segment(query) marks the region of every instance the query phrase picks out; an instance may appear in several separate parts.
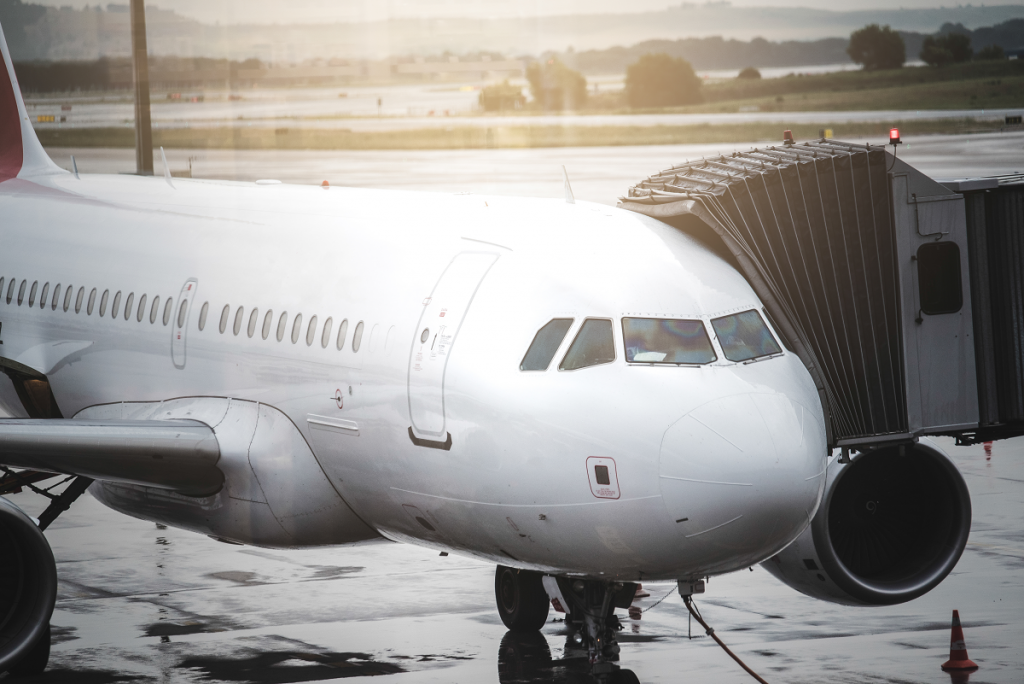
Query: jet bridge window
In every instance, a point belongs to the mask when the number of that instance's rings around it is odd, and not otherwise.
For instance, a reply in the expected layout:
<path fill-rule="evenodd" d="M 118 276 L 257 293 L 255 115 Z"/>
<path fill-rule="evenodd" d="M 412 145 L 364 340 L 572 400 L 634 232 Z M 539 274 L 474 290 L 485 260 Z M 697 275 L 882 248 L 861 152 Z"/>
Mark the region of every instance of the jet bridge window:
<path fill-rule="evenodd" d="M 571 318 L 555 318 L 548 322 L 537 332 L 520 365 L 520 370 L 527 371 L 546 371 L 574 320 Z"/>
<path fill-rule="evenodd" d="M 918 273 L 921 312 L 930 315 L 955 313 L 961 310 L 963 304 L 960 259 L 960 250 L 957 244 L 950 242 L 936 242 L 922 245 L 917 251 Z"/>
<path fill-rule="evenodd" d="M 611 319 L 586 319 L 581 327 L 559 367 L 560 370 L 573 370 L 613 362 L 615 358 L 612 323 Z"/>
<path fill-rule="evenodd" d="M 704 364 L 714 362 L 717 357 L 702 321 L 681 319 L 631 318 L 622 318 L 622 324 L 626 363 L 664 364 L 668 365 L 691 364 Z"/>
<path fill-rule="evenodd" d="M 781 348 L 756 310 L 752 310 L 711 320 L 712 324 L 726 358 L 731 361 L 739 362 L 782 353 Z"/>

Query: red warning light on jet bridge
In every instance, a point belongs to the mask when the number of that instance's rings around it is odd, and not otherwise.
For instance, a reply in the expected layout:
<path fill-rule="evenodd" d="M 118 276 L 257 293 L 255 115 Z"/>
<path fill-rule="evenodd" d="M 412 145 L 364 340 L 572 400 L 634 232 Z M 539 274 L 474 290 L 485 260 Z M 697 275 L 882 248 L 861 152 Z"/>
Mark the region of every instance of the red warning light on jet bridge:
<path fill-rule="evenodd" d="M 900 134 L 898 128 L 891 128 L 889 134 L 889 144 L 894 146 L 901 144 Z"/>

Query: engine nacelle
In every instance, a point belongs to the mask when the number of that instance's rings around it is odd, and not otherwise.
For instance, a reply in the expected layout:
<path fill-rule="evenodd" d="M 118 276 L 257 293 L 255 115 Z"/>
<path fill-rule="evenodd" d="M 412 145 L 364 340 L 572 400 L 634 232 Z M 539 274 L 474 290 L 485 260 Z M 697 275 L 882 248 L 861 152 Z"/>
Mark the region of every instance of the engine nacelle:
<path fill-rule="evenodd" d="M 844 605 L 891 605 L 915 599 L 938 585 L 957 564 L 968 539 L 971 523 L 971 503 L 966 483 L 950 457 L 933 443 L 924 438 L 916 445 L 883 449 L 854 455 L 848 465 L 833 461 L 829 467 L 822 502 L 809 527 L 794 543 L 762 565 L 782 582 L 808 596 Z"/>
<path fill-rule="evenodd" d="M 57 575 L 54 557 L 46 539 L 33 520 L 7 499 L 0 497 L 0 674 L 19 664 L 48 632 L 49 622 L 54 609 L 57 587 Z"/>

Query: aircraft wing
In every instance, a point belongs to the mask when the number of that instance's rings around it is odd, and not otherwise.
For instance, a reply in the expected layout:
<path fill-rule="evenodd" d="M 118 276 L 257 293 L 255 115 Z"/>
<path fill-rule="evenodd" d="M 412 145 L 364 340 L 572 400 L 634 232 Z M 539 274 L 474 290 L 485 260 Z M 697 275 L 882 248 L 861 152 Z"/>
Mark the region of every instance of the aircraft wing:
<path fill-rule="evenodd" d="M 206 496 L 217 492 L 224 484 L 224 475 L 217 466 L 220 455 L 220 446 L 212 428 L 198 421 L 184 420 L 138 420 L 0 419 L 0 465 L 83 476 L 92 479 L 142 485 L 171 490 L 191 496 Z"/>

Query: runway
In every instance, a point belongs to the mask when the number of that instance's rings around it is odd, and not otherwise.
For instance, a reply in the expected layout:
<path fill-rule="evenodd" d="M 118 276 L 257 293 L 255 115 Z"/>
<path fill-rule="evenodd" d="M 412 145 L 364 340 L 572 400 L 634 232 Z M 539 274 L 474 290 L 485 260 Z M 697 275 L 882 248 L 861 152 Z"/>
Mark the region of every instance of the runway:
<path fill-rule="evenodd" d="M 746 145 L 725 144 L 478 150 L 319 151 L 315 150 L 167 150 L 171 170 L 187 170 L 191 157 L 193 177 L 247 181 L 270 178 L 289 183 L 318 184 L 327 179 L 332 185 L 445 192 L 546 197 L 563 197 L 562 165 L 567 168 L 575 198 L 613 205 L 636 181 L 683 161 L 766 145 L 753 142 Z M 932 177 L 946 179 L 1024 171 L 1024 131 L 1017 132 L 908 138 L 897 154 Z M 133 173 L 135 166 L 133 149 L 52 148 L 49 155 L 60 165 L 69 169 L 71 155 L 75 155 L 81 173 Z M 158 175 L 164 172 L 157 153 L 155 165 Z M 886 140 L 849 140 L 884 144 Z"/>
<path fill-rule="evenodd" d="M 231 545 L 118 515 L 86 495 L 48 531 L 60 575 L 59 599 L 53 619 L 55 642 L 49 672 L 35 681 L 53 684 L 105 684 L 117 682 L 246 682 L 282 684 L 373 676 L 398 684 L 426 682 L 588 682 L 578 661 L 560 662 L 566 637 L 560 624 L 549 620 L 540 643 L 515 643 L 500 623 L 493 605 L 493 567 L 479 562 L 389 543 L 308 551 L 271 551 Z M 957 682 L 938 668 L 948 657 L 950 612 L 959 608 L 971 658 L 982 666 L 970 682 L 1019 683 L 1024 667 L 1024 532 L 1024 438 L 996 443 L 989 460 L 982 447 L 955 448 L 950 440 L 940 440 L 964 472 L 973 499 L 974 519 L 969 544 L 955 571 L 935 590 L 914 602 L 886 608 L 848 608 L 815 601 L 784 587 L 760 568 L 712 579 L 698 605 L 716 633 L 768 682 Z M 731 684 L 752 681 L 708 638 L 689 639 L 687 613 L 671 584 L 645 584 L 652 596 L 635 604 L 646 609 L 668 593 L 669 597 L 637 620 L 623 620 L 621 665 L 635 671 L 641 682 Z M 21 493 L 12 500 L 34 513 L 41 511 L 39 497 Z"/>
<path fill-rule="evenodd" d="M 85 495 L 47 531 L 61 576 L 50 671 L 33 681 L 51 684 L 111 684 L 116 682 L 293 684 L 373 676 L 398 684 L 427 682 L 590 683 L 580 662 L 563 660 L 566 634 L 552 612 L 539 642 L 508 636 L 494 609 L 493 565 L 387 542 L 312 551 L 275 551 L 235 545 L 121 516 Z M 849 608 L 816 601 L 783 586 L 759 567 L 711 580 L 698 605 L 719 636 L 770 683 L 957 682 L 938 668 L 948 657 L 950 612 L 960 609 L 970 656 L 982 667 L 969 681 L 1019 684 L 1024 667 L 1024 438 L 996 443 L 989 457 L 981 446 L 958 448 L 948 439 L 939 440 L 963 469 L 975 509 L 970 542 L 956 569 L 936 590 L 910 603 L 886 608 Z M 679 161 L 732 151 L 732 146 L 649 147 L 339 153 L 335 152 L 171 151 L 171 167 L 184 169 L 191 154 L 196 177 L 249 181 L 269 177 L 291 182 L 487 194 L 562 196 L 562 164 L 567 167 L 577 199 L 613 204 L 631 183 Z M 621 665 L 634 671 L 642 682 L 730 684 L 753 681 L 697 628 L 690 631 L 686 610 L 670 583 L 644 585 L 652 594 L 635 605 L 648 610 L 639 621 L 623 620 Z M 1024 133 L 934 137 L 909 140 L 898 154 L 931 175 L 946 178 L 1024 171 Z M 74 153 L 82 173 L 132 171 L 133 150 L 55 149 L 50 154 L 65 167 Z M 10 498 L 34 515 L 43 509 L 40 497 L 21 493 Z"/>

